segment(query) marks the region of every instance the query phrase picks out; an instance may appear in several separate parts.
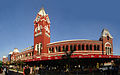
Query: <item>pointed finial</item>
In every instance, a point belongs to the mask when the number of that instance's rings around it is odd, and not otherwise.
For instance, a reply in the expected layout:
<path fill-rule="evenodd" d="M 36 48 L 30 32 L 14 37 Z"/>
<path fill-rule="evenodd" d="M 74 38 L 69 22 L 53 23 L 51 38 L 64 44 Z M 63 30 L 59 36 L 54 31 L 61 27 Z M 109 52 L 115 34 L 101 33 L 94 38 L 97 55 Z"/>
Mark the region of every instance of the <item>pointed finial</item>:
<path fill-rule="evenodd" d="M 46 14 L 44 8 L 42 7 L 39 12 L 38 14 L 42 16 L 45 16 Z"/>

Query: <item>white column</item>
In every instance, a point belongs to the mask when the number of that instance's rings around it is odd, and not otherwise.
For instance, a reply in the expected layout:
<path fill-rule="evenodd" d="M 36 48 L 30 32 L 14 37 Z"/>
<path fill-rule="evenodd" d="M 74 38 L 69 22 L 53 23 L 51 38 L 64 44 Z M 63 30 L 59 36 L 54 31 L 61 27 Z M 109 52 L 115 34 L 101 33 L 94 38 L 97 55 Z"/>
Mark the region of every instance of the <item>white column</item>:
<path fill-rule="evenodd" d="M 56 51 L 56 47 L 54 47 L 55 53 Z"/>
<path fill-rule="evenodd" d="M 41 46 L 40 48 L 40 43 L 38 44 L 39 46 L 39 50 L 38 51 L 40 55 L 40 50 Z"/>

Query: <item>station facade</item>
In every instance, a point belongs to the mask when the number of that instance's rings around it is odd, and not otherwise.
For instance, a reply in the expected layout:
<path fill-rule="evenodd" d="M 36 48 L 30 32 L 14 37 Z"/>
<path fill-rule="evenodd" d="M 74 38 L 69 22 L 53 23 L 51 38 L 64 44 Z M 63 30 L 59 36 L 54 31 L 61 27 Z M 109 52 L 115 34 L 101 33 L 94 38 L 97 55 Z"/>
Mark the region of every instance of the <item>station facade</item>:
<path fill-rule="evenodd" d="M 34 46 L 29 47 L 24 50 L 25 51 L 19 52 L 15 47 L 14 51 L 9 53 L 11 55 L 10 59 L 12 60 L 10 61 L 16 61 L 21 60 L 27 62 L 37 61 L 46 60 L 57 60 L 62 59 L 61 57 L 67 53 L 70 53 L 72 50 L 72 54 L 71 56 L 72 58 L 76 57 L 81 58 L 120 58 L 120 56 L 114 56 L 113 53 L 113 38 L 110 33 L 107 29 L 103 29 L 100 36 L 99 40 L 92 40 L 82 39 L 72 40 L 68 40 L 56 42 L 50 43 L 50 20 L 48 15 L 45 11 L 44 8 L 41 8 L 36 17 L 34 21 Z"/>

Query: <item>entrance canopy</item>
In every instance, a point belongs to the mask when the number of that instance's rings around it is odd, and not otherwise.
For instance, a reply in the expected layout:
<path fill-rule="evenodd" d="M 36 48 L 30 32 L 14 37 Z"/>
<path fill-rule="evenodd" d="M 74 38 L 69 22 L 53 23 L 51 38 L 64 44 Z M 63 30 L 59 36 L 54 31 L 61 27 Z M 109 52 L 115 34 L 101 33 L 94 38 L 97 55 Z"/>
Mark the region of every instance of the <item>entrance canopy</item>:
<path fill-rule="evenodd" d="M 72 55 L 69 57 L 74 59 L 75 58 L 82 59 L 91 58 L 89 59 L 93 58 L 91 59 L 95 58 L 99 58 L 97 59 L 101 58 L 100 59 L 104 58 L 109 59 L 120 59 L 120 56 L 118 55 L 96 55 L 93 54 L 89 55 Z M 63 59 L 62 56 L 59 56 L 55 55 L 57 56 L 44 57 L 46 56 L 42 57 L 36 58 L 25 60 L 25 62 L 39 61 L 53 60 L 62 60 Z"/>

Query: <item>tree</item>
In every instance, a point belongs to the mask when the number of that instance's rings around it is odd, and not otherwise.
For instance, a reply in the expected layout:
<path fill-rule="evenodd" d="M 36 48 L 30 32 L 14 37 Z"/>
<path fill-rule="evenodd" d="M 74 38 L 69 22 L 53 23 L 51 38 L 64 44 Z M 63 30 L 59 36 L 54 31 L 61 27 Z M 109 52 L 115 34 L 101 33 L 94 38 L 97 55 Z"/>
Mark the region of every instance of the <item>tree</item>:
<path fill-rule="evenodd" d="M 70 70 L 70 59 L 71 59 L 71 55 L 72 55 L 72 53 L 74 52 L 74 50 L 70 50 L 70 51 L 64 50 L 65 53 L 65 55 L 62 55 L 62 59 L 66 59 L 67 60 L 67 63 L 68 65 L 66 65 L 67 68 L 65 69 L 69 71 Z M 67 69 L 68 68 L 68 69 Z"/>

